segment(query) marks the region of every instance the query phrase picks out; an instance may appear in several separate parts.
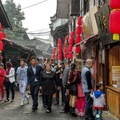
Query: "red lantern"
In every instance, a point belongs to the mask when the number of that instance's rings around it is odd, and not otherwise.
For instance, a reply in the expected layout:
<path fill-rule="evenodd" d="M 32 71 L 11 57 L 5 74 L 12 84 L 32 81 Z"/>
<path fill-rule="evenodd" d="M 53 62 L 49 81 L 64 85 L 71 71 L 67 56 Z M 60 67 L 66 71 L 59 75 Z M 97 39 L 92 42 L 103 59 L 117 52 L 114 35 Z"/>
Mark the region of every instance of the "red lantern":
<path fill-rule="evenodd" d="M 109 19 L 109 29 L 111 33 L 116 34 L 120 34 L 120 11 L 115 11 L 111 12 Z"/>
<path fill-rule="evenodd" d="M 60 37 L 58 40 L 58 44 L 62 44 L 62 39 Z"/>
<path fill-rule="evenodd" d="M 78 17 L 77 23 L 78 25 L 82 25 L 82 16 Z"/>
<path fill-rule="evenodd" d="M 68 41 L 69 43 L 69 44 L 73 45 L 74 44 L 74 40 L 71 36 Z"/>
<path fill-rule="evenodd" d="M 67 43 L 64 43 L 64 47 L 68 46 L 67 45 Z"/>
<path fill-rule="evenodd" d="M 0 31 L 0 41 L 2 41 L 3 35 L 2 31 L 1 33 Z"/>
<path fill-rule="evenodd" d="M 58 44 L 58 49 L 62 49 L 62 44 Z"/>
<path fill-rule="evenodd" d="M 6 33 L 3 32 L 2 35 L 3 38 L 6 38 Z"/>
<path fill-rule="evenodd" d="M 0 31 L 2 31 L 2 24 L 0 22 Z"/>
<path fill-rule="evenodd" d="M 67 58 L 67 54 L 65 52 L 64 54 L 64 58 Z"/>
<path fill-rule="evenodd" d="M 80 46 L 76 47 L 76 53 L 79 54 L 81 50 Z"/>
<path fill-rule="evenodd" d="M 3 44 L 0 40 L 0 51 L 4 50 L 3 49 Z"/>
<path fill-rule="evenodd" d="M 77 26 L 76 29 L 76 34 L 81 34 L 82 32 L 82 27 L 81 26 Z"/>
<path fill-rule="evenodd" d="M 56 47 L 54 47 L 54 52 L 56 52 Z"/>
<path fill-rule="evenodd" d="M 82 36 L 78 35 L 76 37 L 76 44 L 81 42 L 81 37 Z"/>
<path fill-rule="evenodd" d="M 66 35 L 65 40 L 68 40 L 69 38 L 69 36 L 67 36 Z"/>
<path fill-rule="evenodd" d="M 110 0 L 110 7 L 113 9 L 120 9 L 120 1 L 118 0 Z"/>
<path fill-rule="evenodd" d="M 75 33 L 76 32 L 72 31 L 71 30 L 70 37 L 74 37 Z"/>
<path fill-rule="evenodd" d="M 58 60 L 62 60 L 62 55 L 58 55 Z"/>
<path fill-rule="evenodd" d="M 67 48 L 64 48 L 64 53 L 67 53 Z"/>
<path fill-rule="evenodd" d="M 71 51 L 72 53 L 73 46 L 71 45 L 70 44 L 68 48 L 70 53 Z"/>
<path fill-rule="evenodd" d="M 58 50 L 58 54 L 61 55 L 62 55 L 62 50 Z"/>
<path fill-rule="evenodd" d="M 53 55 L 52 53 L 51 59 L 54 59 L 55 57 L 54 53 Z"/>
<path fill-rule="evenodd" d="M 71 51 L 69 54 L 69 59 L 71 59 L 72 61 L 73 57 L 73 53 Z"/>

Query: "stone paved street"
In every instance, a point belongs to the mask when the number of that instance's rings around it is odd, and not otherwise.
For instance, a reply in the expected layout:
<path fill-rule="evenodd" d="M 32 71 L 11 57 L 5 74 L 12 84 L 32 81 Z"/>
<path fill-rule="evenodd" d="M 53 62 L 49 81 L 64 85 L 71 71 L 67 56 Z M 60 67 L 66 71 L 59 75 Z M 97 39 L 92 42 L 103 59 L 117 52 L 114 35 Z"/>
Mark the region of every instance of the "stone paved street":
<path fill-rule="evenodd" d="M 39 99 L 39 106 L 37 111 L 36 112 L 32 112 L 31 107 L 32 103 L 31 105 L 32 100 L 31 102 L 31 96 L 30 99 L 30 104 L 26 104 L 26 100 L 24 106 L 20 106 L 20 100 L 21 102 L 20 97 L 22 96 L 18 93 L 20 92 L 16 92 L 15 101 L 12 103 L 8 102 L 6 103 L 2 101 L 0 103 L 0 120 L 85 120 L 82 118 L 77 117 L 75 118 L 70 116 L 70 115 L 62 113 L 58 113 L 62 110 L 62 106 L 61 105 L 57 106 L 53 105 L 52 108 L 52 113 L 48 114 L 47 112 L 46 114 L 46 108 L 45 110 L 42 106 L 42 101 L 40 96 Z M 54 104 L 54 101 L 53 102 Z"/>

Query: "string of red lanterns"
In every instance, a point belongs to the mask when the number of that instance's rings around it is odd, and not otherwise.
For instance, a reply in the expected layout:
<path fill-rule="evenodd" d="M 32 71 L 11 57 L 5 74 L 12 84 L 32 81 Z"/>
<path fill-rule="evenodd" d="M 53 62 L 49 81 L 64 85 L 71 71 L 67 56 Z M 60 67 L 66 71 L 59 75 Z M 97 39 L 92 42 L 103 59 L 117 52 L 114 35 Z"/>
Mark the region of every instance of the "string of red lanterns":
<path fill-rule="evenodd" d="M 118 0 L 110 0 L 110 8 L 112 8 L 113 9 L 110 14 L 109 19 L 109 29 L 112 34 L 113 32 L 113 40 L 120 40 L 120 35 L 119 37 L 120 31 L 120 1 Z"/>

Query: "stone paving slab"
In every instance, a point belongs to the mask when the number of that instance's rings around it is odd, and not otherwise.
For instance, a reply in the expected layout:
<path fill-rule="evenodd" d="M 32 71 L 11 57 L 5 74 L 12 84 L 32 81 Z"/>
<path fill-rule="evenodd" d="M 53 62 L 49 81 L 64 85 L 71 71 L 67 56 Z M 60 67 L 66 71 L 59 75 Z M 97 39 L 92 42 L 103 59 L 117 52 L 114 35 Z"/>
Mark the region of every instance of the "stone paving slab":
<path fill-rule="evenodd" d="M 19 92 L 17 90 L 15 97 L 15 101 L 13 103 L 9 102 L 0 101 L 0 120 L 84 120 L 84 118 L 80 117 L 75 117 L 75 118 L 70 116 L 69 114 L 60 113 L 60 111 L 64 108 L 61 105 L 57 106 L 53 105 L 52 108 L 52 113 L 48 114 L 47 112 L 46 114 L 46 109 L 42 107 L 42 99 L 43 98 L 39 97 L 39 106 L 37 111 L 33 112 L 32 112 L 31 108 L 32 104 L 31 96 L 30 98 L 30 102 L 28 105 L 25 100 L 25 104 L 24 106 L 20 106 L 21 96 Z M 109 116 L 108 118 L 109 113 L 105 111 L 103 113 L 103 120 L 116 120 L 115 118 L 110 116 L 110 118 Z M 53 102 L 54 104 L 54 99 Z M 107 117 L 105 117 L 106 115 Z"/>

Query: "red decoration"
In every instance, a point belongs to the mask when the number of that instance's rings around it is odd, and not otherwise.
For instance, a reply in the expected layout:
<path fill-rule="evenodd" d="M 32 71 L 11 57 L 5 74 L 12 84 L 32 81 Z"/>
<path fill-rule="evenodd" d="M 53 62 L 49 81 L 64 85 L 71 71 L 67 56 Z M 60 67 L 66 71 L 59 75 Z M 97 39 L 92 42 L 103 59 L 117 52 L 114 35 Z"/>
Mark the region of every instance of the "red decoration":
<path fill-rule="evenodd" d="M 84 17 L 81 16 L 79 17 L 78 18 L 77 23 L 78 25 L 82 25 L 82 18 Z"/>
<path fill-rule="evenodd" d="M 0 51 L 4 50 L 3 49 L 3 44 L 0 40 Z"/>
<path fill-rule="evenodd" d="M 58 54 L 61 55 L 62 55 L 62 50 L 58 50 Z"/>
<path fill-rule="evenodd" d="M 76 34 L 81 34 L 82 32 L 82 27 L 81 26 L 77 26 L 76 29 Z"/>
<path fill-rule="evenodd" d="M 111 12 L 109 19 L 109 29 L 111 33 L 116 34 L 120 34 L 120 11 L 119 10 Z"/>
<path fill-rule="evenodd" d="M 2 31 L 2 24 L 0 22 L 0 31 Z"/>
<path fill-rule="evenodd" d="M 2 34 L 3 38 L 6 38 L 6 33 L 3 32 Z"/>
<path fill-rule="evenodd" d="M 64 48 L 64 53 L 67 53 L 67 48 Z"/>
<path fill-rule="evenodd" d="M 58 44 L 62 44 L 62 39 L 60 37 L 58 40 Z"/>
<path fill-rule="evenodd" d="M 72 61 L 73 57 L 73 53 L 71 51 L 69 54 L 69 59 L 71 59 Z"/>
<path fill-rule="evenodd" d="M 67 43 L 64 43 L 64 47 L 67 47 Z"/>
<path fill-rule="evenodd" d="M 72 31 L 71 30 L 70 37 L 74 37 L 75 33 L 76 32 Z"/>
<path fill-rule="evenodd" d="M 68 40 L 69 38 L 69 36 L 67 36 L 66 35 L 65 40 Z"/>
<path fill-rule="evenodd" d="M 58 60 L 62 60 L 62 55 L 58 55 Z"/>
<path fill-rule="evenodd" d="M 69 44 L 73 45 L 74 44 L 74 40 L 71 36 L 68 41 L 69 43 Z"/>
<path fill-rule="evenodd" d="M 80 53 L 81 49 L 79 45 L 77 48 L 76 46 L 76 53 Z"/>
<path fill-rule="evenodd" d="M 73 46 L 71 45 L 70 44 L 68 48 L 70 53 L 71 51 L 72 53 Z"/>
<path fill-rule="evenodd" d="M 3 35 L 2 31 L 1 33 L 0 31 L 0 41 L 2 41 Z"/>
<path fill-rule="evenodd" d="M 62 49 L 62 44 L 58 44 L 58 49 Z"/>
<path fill-rule="evenodd" d="M 64 54 L 64 58 L 67 58 L 67 54 L 65 52 Z"/>
<path fill-rule="evenodd" d="M 51 59 L 55 59 L 55 55 L 53 54 L 52 53 Z"/>
<path fill-rule="evenodd" d="M 110 0 L 110 7 L 113 9 L 120 9 L 120 1 L 118 0 Z"/>
<path fill-rule="evenodd" d="M 54 52 L 56 52 L 56 47 L 54 47 Z"/>
<path fill-rule="evenodd" d="M 76 44 L 81 42 L 81 37 L 82 36 L 78 35 L 76 37 Z"/>

